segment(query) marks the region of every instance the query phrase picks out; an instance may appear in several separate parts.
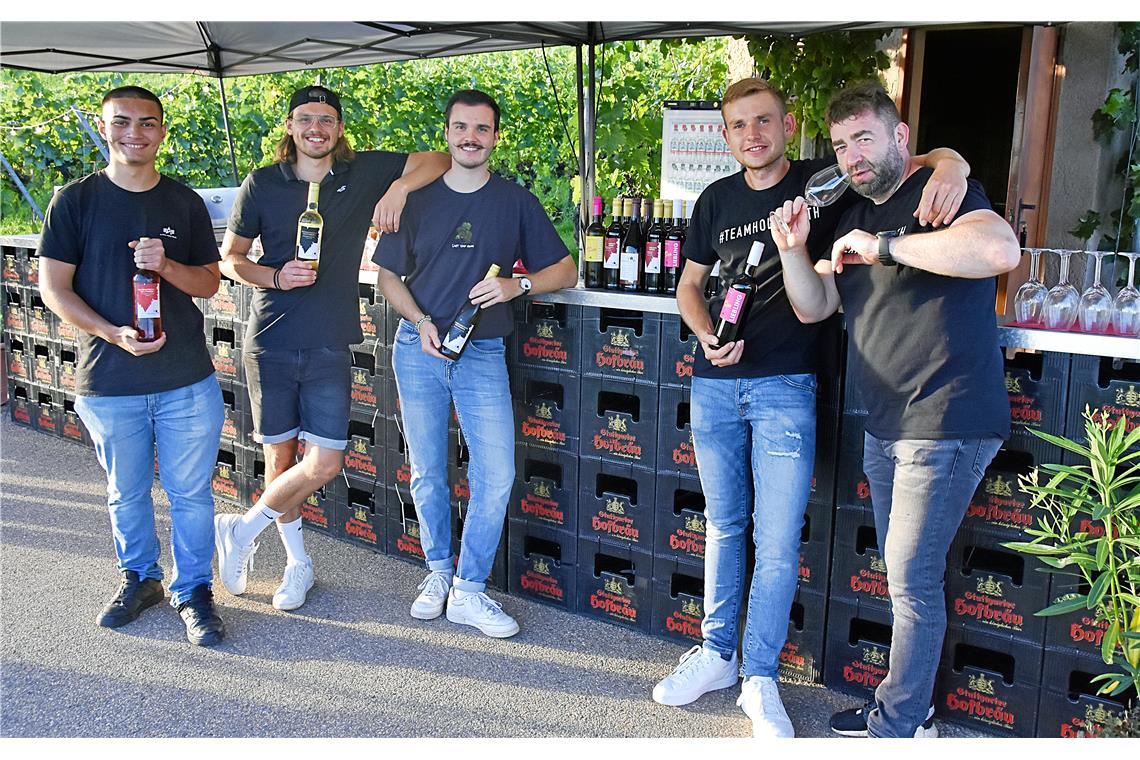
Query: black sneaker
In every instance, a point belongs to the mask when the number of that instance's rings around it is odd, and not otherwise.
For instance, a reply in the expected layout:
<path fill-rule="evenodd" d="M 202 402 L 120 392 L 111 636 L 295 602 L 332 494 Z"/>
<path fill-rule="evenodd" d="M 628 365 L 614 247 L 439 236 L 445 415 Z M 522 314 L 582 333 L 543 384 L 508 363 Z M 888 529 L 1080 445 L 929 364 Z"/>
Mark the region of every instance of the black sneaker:
<path fill-rule="evenodd" d="M 177 610 L 185 623 L 187 639 L 193 644 L 201 646 L 212 646 L 221 642 L 224 636 L 224 624 L 215 609 L 211 588 L 207 585 L 200 585 L 192 589 L 189 598 L 178 606 Z"/>
<path fill-rule="evenodd" d="M 872 700 L 859 707 L 835 713 L 830 720 L 831 731 L 844 736 L 857 737 L 868 737 L 867 716 L 871 710 L 875 709 L 876 703 Z M 926 719 L 915 731 L 915 738 L 935 738 L 939 735 L 934 723 L 934 707 L 930 706 Z"/>
<path fill-rule="evenodd" d="M 125 569 L 122 573 L 121 584 L 116 594 L 107 604 L 97 618 L 97 625 L 109 628 L 119 628 L 137 619 L 143 610 L 164 600 L 164 592 L 161 582 L 156 579 L 140 580 L 137 572 Z"/>

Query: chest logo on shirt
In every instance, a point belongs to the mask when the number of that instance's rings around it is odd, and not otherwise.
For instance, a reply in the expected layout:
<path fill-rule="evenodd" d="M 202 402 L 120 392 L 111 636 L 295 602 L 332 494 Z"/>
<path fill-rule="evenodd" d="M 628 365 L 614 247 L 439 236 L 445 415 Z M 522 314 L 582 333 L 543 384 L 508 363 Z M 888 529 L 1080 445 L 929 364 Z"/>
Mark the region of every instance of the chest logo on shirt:
<path fill-rule="evenodd" d="M 162 229 L 160 236 L 172 239 L 177 240 L 176 232 L 174 228 L 167 226 Z"/>
<path fill-rule="evenodd" d="M 465 221 L 458 226 L 453 235 L 451 247 L 455 249 L 459 248 L 464 249 L 474 248 L 472 241 L 472 225 L 469 221 Z"/>
<path fill-rule="evenodd" d="M 347 187 L 347 185 L 341 185 L 335 192 L 337 193 L 341 193 L 346 191 Z"/>
<path fill-rule="evenodd" d="M 768 216 L 766 213 L 764 217 L 745 224 L 723 229 L 718 233 L 718 245 L 734 240 L 753 236 L 769 231 Z M 820 207 L 808 207 L 809 220 L 819 219 L 821 211 Z"/>

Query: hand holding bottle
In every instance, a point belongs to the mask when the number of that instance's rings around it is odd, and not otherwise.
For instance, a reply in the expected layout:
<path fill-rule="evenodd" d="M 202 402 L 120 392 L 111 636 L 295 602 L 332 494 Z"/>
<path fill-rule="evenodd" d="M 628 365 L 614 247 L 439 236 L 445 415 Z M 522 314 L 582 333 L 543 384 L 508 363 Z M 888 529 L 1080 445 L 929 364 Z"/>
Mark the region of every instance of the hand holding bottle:
<path fill-rule="evenodd" d="M 108 342 L 112 343 L 135 356 L 140 356 L 156 352 L 164 346 L 166 341 L 165 332 L 153 341 L 142 342 L 138 340 L 139 334 L 136 328 L 132 326 L 121 326 L 115 328 L 108 338 Z"/>
<path fill-rule="evenodd" d="M 717 350 L 718 337 L 712 331 L 699 331 L 695 333 L 701 345 L 706 359 L 715 367 L 724 367 L 737 364 L 741 359 L 744 348 L 744 343 L 743 339 L 730 342 Z"/>
<path fill-rule="evenodd" d="M 317 272 L 307 262 L 296 259 L 291 259 L 285 263 L 276 279 L 276 283 L 281 290 L 291 290 L 295 288 L 311 286 L 316 282 Z"/>
<path fill-rule="evenodd" d="M 422 351 L 426 354 L 435 358 L 446 360 L 446 357 L 439 350 L 442 346 L 437 327 L 430 320 L 424 322 L 421 326 L 419 332 Z"/>
<path fill-rule="evenodd" d="M 523 292 L 516 278 L 512 277 L 492 277 L 480 281 L 473 286 L 468 295 L 469 302 L 484 308 L 500 303 L 505 303 L 519 296 Z"/>
<path fill-rule="evenodd" d="M 129 242 L 127 246 L 134 250 L 134 262 L 137 269 L 150 271 L 160 275 L 165 271 L 167 261 L 162 240 L 158 238 L 149 238 L 145 237 L 138 240 Z"/>

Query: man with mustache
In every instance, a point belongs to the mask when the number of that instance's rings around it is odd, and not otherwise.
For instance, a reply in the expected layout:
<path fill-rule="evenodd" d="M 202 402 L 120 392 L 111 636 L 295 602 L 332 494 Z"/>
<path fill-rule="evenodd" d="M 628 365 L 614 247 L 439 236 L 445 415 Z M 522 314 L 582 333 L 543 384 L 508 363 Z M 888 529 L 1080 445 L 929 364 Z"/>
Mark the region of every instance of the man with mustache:
<path fill-rule="evenodd" d="M 435 182 L 410 196 L 399 232 L 381 237 L 373 259 L 381 267 L 378 281 L 387 299 L 402 316 L 393 347 L 393 362 L 412 473 L 411 487 L 428 572 L 411 607 L 411 616 L 427 621 L 445 612 L 449 621 L 475 627 L 491 637 L 511 637 L 519 631 L 518 623 L 484 592 L 500 537 L 514 477 L 514 427 L 503 340 L 514 327 L 509 300 L 573 286 L 577 281 L 577 267 L 536 197 L 524 188 L 489 171 L 487 164 L 499 137 L 500 109 L 492 97 L 478 90 L 460 90 L 449 99 L 445 111 L 445 131 L 452 167 Z M 448 421 L 452 402 L 469 449 L 470 502 L 465 517 L 458 563 L 451 550 L 451 513 L 447 473 Z M 457 359 L 445 357 L 440 337 L 468 303 L 483 309 L 481 318 Z M 530 275 L 513 279 L 509 274 L 516 259 L 522 260 Z M 484 277 L 493 264 L 508 276 Z"/>
<path fill-rule="evenodd" d="M 370 219 L 383 233 L 396 230 L 407 193 L 437 178 L 449 163 L 442 153 L 399 154 L 382 151 L 354 151 L 345 136 L 339 95 L 319 85 L 297 89 L 290 100 L 284 135 L 276 147 L 277 162 L 248 174 L 235 200 L 223 244 L 221 270 L 229 277 L 255 289 L 243 345 L 243 361 L 253 414 L 254 439 L 263 445 L 266 459 L 265 492 L 244 515 L 224 514 L 216 517 L 216 541 L 221 581 L 235 596 L 245 592 L 257 535 L 275 521 L 288 558 L 283 578 L 273 597 L 273 607 L 288 611 L 301 606 L 314 582 L 313 564 L 304 547 L 300 507 L 308 496 L 340 473 L 347 441 L 350 406 L 350 345 L 362 341 L 357 300 L 358 270 Z M 319 211 L 325 221 L 318 269 L 294 258 L 299 216 L 305 208 L 310 183 L 320 183 Z M 246 257 L 255 238 L 260 236 L 263 254 L 257 263 Z M 307 442 L 302 460 L 296 462 L 299 440 Z"/>
<path fill-rule="evenodd" d="M 853 86 L 837 94 L 829 104 L 828 117 L 835 156 L 861 198 L 840 219 L 830 259 L 814 263 L 805 245 L 812 228 L 803 198 L 788 201 L 778 212 L 792 231 L 787 236 L 775 230 L 788 297 L 799 319 L 810 324 L 833 314 L 842 301 L 849 332 L 849 386 L 855 386 L 869 408 L 864 444 L 864 469 L 869 481 L 877 536 L 887 572 L 893 619 L 889 671 L 868 704 L 833 715 L 831 729 L 843 735 L 883 737 L 936 737 L 930 702 L 946 626 L 944 583 L 947 552 L 971 497 L 1010 428 L 1009 409 L 995 319 L 996 276 L 1017 266 L 1021 252 L 1009 225 L 993 211 L 979 182 L 971 180 L 957 217 L 946 229 L 934 230 L 912 216 L 930 171 L 917 165 L 908 152 L 909 131 L 888 95 L 877 83 Z"/>

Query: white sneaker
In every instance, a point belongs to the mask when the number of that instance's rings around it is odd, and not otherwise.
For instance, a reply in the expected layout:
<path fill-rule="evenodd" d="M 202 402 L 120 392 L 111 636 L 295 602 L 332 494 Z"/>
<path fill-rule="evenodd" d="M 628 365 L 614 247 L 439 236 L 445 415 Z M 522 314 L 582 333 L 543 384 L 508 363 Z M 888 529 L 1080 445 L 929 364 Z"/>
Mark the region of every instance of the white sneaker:
<path fill-rule="evenodd" d="M 474 626 L 487 635 L 498 638 L 505 638 L 515 635 L 520 630 L 517 621 L 503 610 L 500 603 L 492 599 L 484 592 L 465 593 L 461 598 L 457 596 L 456 589 L 452 588 L 448 595 L 446 609 L 447 619 L 454 623 Z"/>
<path fill-rule="evenodd" d="M 452 580 L 452 574 L 445 571 L 431 571 L 417 587 L 420 592 L 412 604 L 410 613 L 413 618 L 424 620 L 430 620 L 439 617 L 445 609 Z"/>
<path fill-rule="evenodd" d="M 769 677 L 751 676 L 744 681 L 737 703 L 751 720 L 753 727 L 753 737 L 758 738 L 794 738 L 794 730 L 780 698 L 775 679 Z"/>
<path fill-rule="evenodd" d="M 246 546 L 240 546 L 234 538 L 233 529 L 242 516 L 234 514 L 217 514 L 214 520 L 216 548 L 220 578 L 227 591 L 234 595 L 240 595 L 245 592 L 249 572 L 252 568 L 252 558 L 258 547 L 256 542 Z"/>
<path fill-rule="evenodd" d="M 302 562 L 287 562 L 282 582 L 275 592 L 272 601 L 273 607 L 280 610 L 294 610 L 303 605 L 306 600 L 307 592 L 314 586 L 314 574 L 312 559 Z"/>
<path fill-rule="evenodd" d="M 737 682 L 739 669 L 735 652 L 730 660 L 725 660 L 716 652 L 697 645 L 682 655 L 676 668 L 666 677 L 655 685 L 652 694 L 653 701 L 664 705 L 677 706 L 689 704 L 707 692 L 732 686 Z"/>

